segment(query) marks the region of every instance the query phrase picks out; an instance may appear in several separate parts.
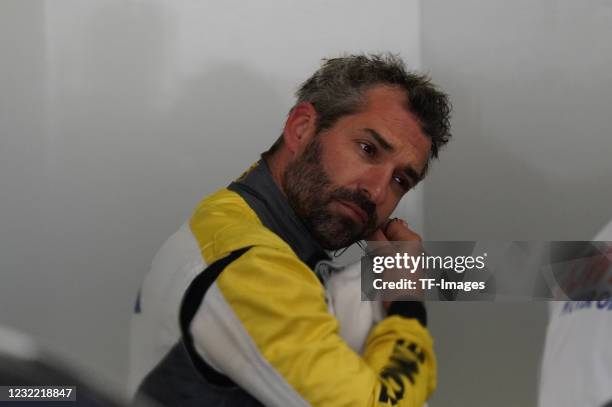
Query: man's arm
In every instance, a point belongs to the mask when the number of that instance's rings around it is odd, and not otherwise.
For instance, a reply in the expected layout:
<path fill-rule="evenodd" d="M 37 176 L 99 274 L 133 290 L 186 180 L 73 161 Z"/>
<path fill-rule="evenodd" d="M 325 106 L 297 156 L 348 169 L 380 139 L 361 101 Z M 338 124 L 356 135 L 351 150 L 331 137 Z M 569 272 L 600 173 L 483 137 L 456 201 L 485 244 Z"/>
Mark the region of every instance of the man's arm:
<path fill-rule="evenodd" d="M 368 337 L 363 358 L 352 351 L 339 335 L 337 321 L 327 310 L 323 289 L 313 272 L 290 251 L 256 245 L 227 265 L 208 289 L 201 304 L 187 324 L 187 334 L 193 342 L 195 353 L 192 357 L 201 358 L 268 406 L 336 405 L 359 406 L 421 406 L 435 388 L 436 367 L 431 338 L 425 327 L 415 319 L 397 315 L 386 318 L 376 325 Z"/>

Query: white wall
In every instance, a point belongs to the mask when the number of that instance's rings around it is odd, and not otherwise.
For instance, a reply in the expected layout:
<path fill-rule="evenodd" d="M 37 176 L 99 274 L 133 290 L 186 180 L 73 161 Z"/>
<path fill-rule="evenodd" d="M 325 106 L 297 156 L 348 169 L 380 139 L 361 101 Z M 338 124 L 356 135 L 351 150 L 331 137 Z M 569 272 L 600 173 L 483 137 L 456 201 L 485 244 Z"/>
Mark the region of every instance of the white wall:
<path fill-rule="evenodd" d="M 570 0 L 425 0 L 423 4 L 423 66 L 450 94 L 455 107 L 453 130 L 455 137 L 432 170 L 425 194 L 427 231 L 430 239 L 569 240 L 590 239 L 612 216 L 612 149 L 610 119 L 612 99 L 612 3 L 608 0 L 578 1 Z M 536 406 L 537 374 L 546 319 L 545 304 L 440 304 L 431 304 L 440 363 L 440 390 L 435 395 L 431 406 Z"/>
<path fill-rule="evenodd" d="M 450 93 L 456 108 L 453 125 L 456 137 L 442 160 L 432 173 L 432 186 L 427 193 L 428 207 L 427 216 L 429 233 L 449 238 L 552 239 L 590 239 L 612 216 L 610 178 L 612 171 L 610 127 L 609 123 L 612 99 L 612 2 L 605 0 L 582 2 L 567 0 L 516 1 L 488 0 L 432 0 L 423 3 L 423 49 L 425 66 Z"/>
<path fill-rule="evenodd" d="M 38 1 L 4 0 L 0 4 L 0 268 L 0 322 L 25 331 L 72 362 L 91 369 L 99 379 L 118 386 L 123 385 L 127 364 L 129 318 L 139 283 L 159 245 L 186 219 L 201 197 L 228 183 L 252 162 L 278 135 L 298 84 L 317 68 L 320 58 L 346 52 L 391 50 L 400 53 L 412 68 L 420 67 L 419 1 L 387 0 L 384 7 L 370 1 L 178 1 L 174 0 Z M 423 225 L 418 191 L 411 204 L 401 207 L 418 229 Z"/>

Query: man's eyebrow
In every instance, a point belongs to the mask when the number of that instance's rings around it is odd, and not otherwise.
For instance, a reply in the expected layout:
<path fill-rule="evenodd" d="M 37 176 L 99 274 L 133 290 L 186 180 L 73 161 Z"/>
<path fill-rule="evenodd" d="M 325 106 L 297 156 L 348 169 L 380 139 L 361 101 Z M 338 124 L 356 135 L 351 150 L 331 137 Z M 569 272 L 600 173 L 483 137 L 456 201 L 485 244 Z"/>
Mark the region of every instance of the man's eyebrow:
<path fill-rule="evenodd" d="M 419 174 L 416 170 L 411 167 L 413 166 L 408 166 L 403 169 L 404 174 L 412 180 L 414 186 L 419 183 L 422 179 L 423 175 Z"/>
<path fill-rule="evenodd" d="M 363 130 L 371 135 L 383 149 L 389 152 L 391 152 L 395 151 L 395 147 L 385 140 L 379 133 L 372 129 L 368 128 L 364 128 Z"/>

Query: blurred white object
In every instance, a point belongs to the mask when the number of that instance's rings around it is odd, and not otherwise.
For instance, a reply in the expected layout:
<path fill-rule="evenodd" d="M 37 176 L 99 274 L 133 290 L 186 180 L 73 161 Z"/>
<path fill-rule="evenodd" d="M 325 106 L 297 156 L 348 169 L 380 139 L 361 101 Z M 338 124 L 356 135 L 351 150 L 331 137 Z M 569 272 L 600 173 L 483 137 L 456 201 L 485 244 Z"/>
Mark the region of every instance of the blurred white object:
<path fill-rule="evenodd" d="M 36 360 L 39 356 L 39 352 L 38 348 L 32 339 L 26 335 L 9 327 L 0 325 L 0 354 L 6 354 L 26 360 Z"/>
<path fill-rule="evenodd" d="M 547 331 L 540 375 L 540 384 L 538 406 L 543 407 L 601 407 L 608 406 L 612 401 L 612 299 L 608 297 L 599 301 L 555 301 L 550 303 L 550 318 Z M 594 241 L 612 241 L 612 221 L 595 236 Z M 612 277 L 612 266 L 608 255 L 606 278 Z"/>
<path fill-rule="evenodd" d="M 595 238 L 592 240 L 599 241 L 612 241 L 612 220 L 603 228 L 602 228 Z"/>

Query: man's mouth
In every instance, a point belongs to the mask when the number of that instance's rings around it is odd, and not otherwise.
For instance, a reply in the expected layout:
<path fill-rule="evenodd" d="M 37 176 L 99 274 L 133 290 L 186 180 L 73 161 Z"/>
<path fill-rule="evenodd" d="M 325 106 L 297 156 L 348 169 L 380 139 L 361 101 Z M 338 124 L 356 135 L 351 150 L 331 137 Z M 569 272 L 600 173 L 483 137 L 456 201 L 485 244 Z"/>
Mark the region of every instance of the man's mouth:
<path fill-rule="evenodd" d="M 356 222 L 363 225 L 367 223 L 368 217 L 367 213 L 361 208 L 357 205 L 353 203 L 345 201 L 340 200 L 336 202 L 338 202 L 342 208 L 345 213 L 346 213 Z"/>

